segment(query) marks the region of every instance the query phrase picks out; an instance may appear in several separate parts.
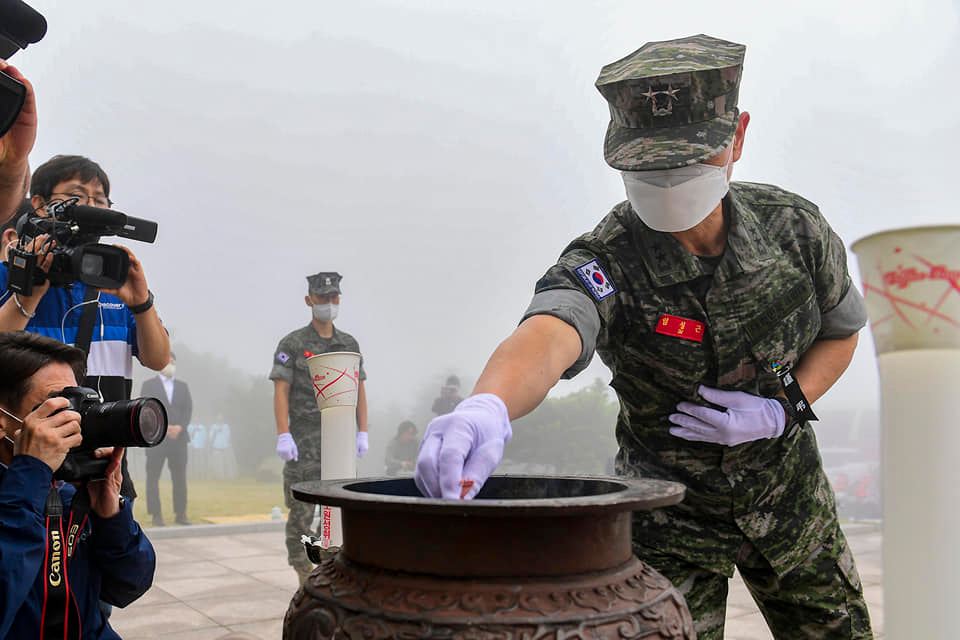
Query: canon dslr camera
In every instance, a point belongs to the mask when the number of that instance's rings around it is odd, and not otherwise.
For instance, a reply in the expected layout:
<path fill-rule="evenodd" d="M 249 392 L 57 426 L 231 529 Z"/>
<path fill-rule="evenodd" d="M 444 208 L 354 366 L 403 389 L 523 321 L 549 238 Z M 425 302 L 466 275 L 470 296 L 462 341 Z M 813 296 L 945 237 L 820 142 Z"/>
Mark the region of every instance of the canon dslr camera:
<path fill-rule="evenodd" d="M 76 204 L 76 197 L 54 202 L 46 206 L 47 216 L 25 215 L 18 223 L 19 244 L 9 251 L 9 290 L 23 296 L 31 295 L 34 286 L 49 280 L 52 286 L 66 286 L 78 281 L 99 289 L 117 289 L 126 281 L 129 269 L 129 255 L 119 247 L 98 243 L 102 236 L 116 236 L 151 243 L 155 240 L 158 227 L 156 222 L 133 217 L 114 210 Z M 47 273 L 37 265 L 43 250 L 53 254 L 52 265 Z M 27 252 L 26 247 L 37 237 L 44 234 L 49 237 L 42 247 Z"/>
<path fill-rule="evenodd" d="M 98 459 L 94 457 L 94 450 L 103 447 L 152 447 L 161 443 L 166 435 L 168 424 L 166 410 L 160 401 L 155 398 L 139 398 L 123 401 L 101 403 L 97 390 L 83 387 L 66 387 L 55 397 L 66 397 L 70 402 L 68 409 L 78 412 L 81 416 L 82 444 L 69 452 L 60 468 L 53 474 L 56 479 L 73 482 L 104 478 L 109 462 L 108 458 Z"/>

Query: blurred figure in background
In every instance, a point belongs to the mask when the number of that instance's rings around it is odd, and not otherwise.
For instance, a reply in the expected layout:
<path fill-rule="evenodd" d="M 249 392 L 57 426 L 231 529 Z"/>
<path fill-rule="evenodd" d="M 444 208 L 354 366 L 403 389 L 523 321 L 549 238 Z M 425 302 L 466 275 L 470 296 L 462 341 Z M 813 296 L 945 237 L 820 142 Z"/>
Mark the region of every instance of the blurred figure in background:
<path fill-rule="evenodd" d="M 146 453 L 147 493 L 147 511 L 153 517 L 153 526 L 164 526 L 158 483 L 165 460 L 169 467 L 171 479 L 176 524 L 191 525 L 186 514 L 187 496 L 186 473 L 189 433 L 184 426 L 190 423 L 193 406 L 188 384 L 176 378 L 176 356 L 171 352 L 169 362 L 157 376 L 144 382 L 140 396 L 157 398 L 163 403 L 168 415 L 168 430 L 164 441 L 158 446 L 148 449 Z"/>
<path fill-rule="evenodd" d="M 391 476 L 410 474 L 414 470 L 419 444 L 417 436 L 418 432 L 416 425 L 410 420 L 399 423 L 395 436 L 388 445 L 385 457 L 385 474 Z"/>
<path fill-rule="evenodd" d="M 187 428 L 189 439 L 189 456 L 192 461 L 189 471 L 189 477 L 202 480 L 209 479 L 209 444 L 208 429 L 204 424 L 198 423 L 190 423 Z"/>
<path fill-rule="evenodd" d="M 440 394 L 435 400 L 432 407 L 432 412 L 437 415 L 442 415 L 451 412 L 463 399 L 460 394 L 460 381 L 458 377 L 454 375 L 450 375 L 446 380 L 445 384 L 441 387 Z"/>
<path fill-rule="evenodd" d="M 222 414 L 218 414 L 216 422 L 209 428 L 209 466 L 212 477 L 216 479 L 231 479 L 236 477 L 236 464 L 231 439 L 231 426 L 224 421 Z"/>

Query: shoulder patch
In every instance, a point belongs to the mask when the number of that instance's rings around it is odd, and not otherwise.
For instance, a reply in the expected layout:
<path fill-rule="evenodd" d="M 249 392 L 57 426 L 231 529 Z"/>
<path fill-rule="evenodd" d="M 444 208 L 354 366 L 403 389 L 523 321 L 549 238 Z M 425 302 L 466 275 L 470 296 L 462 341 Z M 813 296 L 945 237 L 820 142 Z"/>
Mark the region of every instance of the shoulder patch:
<path fill-rule="evenodd" d="M 285 364 L 289 361 L 290 357 L 287 353 L 281 351 L 277 353 L 276 358 L 279 363 Z"/>
<path fill-rule="evenodd" d="M 617 291 L 612 281 L 603 270 L 596 259 L 594 259 L 574 269 L 576 274 L 593 297 L 599 302 Z"/>

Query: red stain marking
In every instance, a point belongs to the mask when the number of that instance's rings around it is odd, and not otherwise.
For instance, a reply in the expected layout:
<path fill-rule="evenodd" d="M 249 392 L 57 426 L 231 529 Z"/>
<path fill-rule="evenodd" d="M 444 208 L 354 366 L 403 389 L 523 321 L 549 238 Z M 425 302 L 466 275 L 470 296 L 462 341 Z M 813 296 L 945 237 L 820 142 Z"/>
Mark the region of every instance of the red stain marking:
<path fill-rule="evenodd" d="M 955 326 L 960 327 L 960 322 L 936 310 L 927 308 L 926 305 L 919 304 L 895 295 L 868 283 L 864 283 L 864 292 L 873 291 L 884 297 L 890 302 L 898 316 L 911 327 L 915 328 L 913 324 L 908 320 L 899 307 L 901 305 L 921 310 L 928 315 L 945 321 Z"/>

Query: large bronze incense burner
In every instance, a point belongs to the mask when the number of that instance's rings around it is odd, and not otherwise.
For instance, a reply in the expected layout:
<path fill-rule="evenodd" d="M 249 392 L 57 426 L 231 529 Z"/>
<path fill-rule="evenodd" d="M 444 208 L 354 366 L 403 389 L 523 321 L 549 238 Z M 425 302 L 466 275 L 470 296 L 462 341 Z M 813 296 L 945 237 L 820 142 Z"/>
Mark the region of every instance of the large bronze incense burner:
<path fill-rule="evenodd" d="M 344 542 L 340 552 L 325 559 L 296 594 L 284 619 L 284 638 L 291 640 L 427 638 L 458 640 L 504 639 L 548 640 L 695 638 L 692 622 L 682 597 L 667 580 L 637 559 L 631 551 L 631 512 L 676 504 L 683 499 L 683 485 L 661 481 L 606 478 L 497 476 L 490 478 L 475 501 L 448 501 L 422 498 L 411 479 L 345 480 L 299 483 L 292 488 L 296 499 L 342 508 Z"/>

